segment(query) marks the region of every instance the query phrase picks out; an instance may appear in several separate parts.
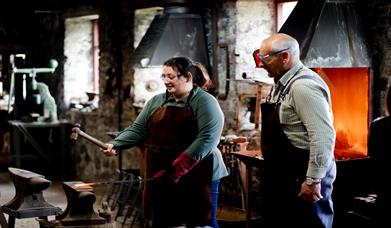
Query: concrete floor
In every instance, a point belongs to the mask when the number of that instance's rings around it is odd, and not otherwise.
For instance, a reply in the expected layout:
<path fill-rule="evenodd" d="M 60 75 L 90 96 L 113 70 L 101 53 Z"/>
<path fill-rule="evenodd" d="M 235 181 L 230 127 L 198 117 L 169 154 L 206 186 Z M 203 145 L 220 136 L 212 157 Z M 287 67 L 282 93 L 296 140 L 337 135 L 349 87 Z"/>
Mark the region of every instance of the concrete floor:
<path fill-rule="evenodd" d="M 236 228 L 245 227 L 245 223 L 244 221 L 245 215 L 243 210 L 227 207 L 219 207 L 217 211 L 220 228 Z M 64 211 L 67 205 L 67 199 L 61 181 L 53 181 L 50 187 L 42 192 L 46 201 L 54 206 L 59 207 Z M 14 185 L 10 178 L 8 171 L 0 171 L 0 207 L 12 200 L 15 194 L 15 190 Z M 97 185 L 94 189 L 96 200 L 94 204 L 94 209 L 96 213 L 101 209 L 102 202 L 107 193 L 111 190 L 111 185 Z M 39 228 L 39 222 L 34 218 L 26 218 L 24 219 L 16 219 L 15 224 L 15 228 Z M 121 222 L 123 218 L 119 217 L 117 222 L 113 222 L 109 224 L 97 226 L 90 226 L 93 227 L 118 228 L 127 227 L 140 228 L 140 224 L 135 224 L 132 226 L 128 223 L 123 226 Z M 250 227 L 258 227 L 256 218 L 251 224 L 255 223 Z M 55 216 L 49 216 L 49 221 L 55 220 Z M 111 211 L 112 218 L 114 218 L 116 211 Z M 8 219 L 8 214 L 3 215 Z"/>
<path fill-rule="evenodd" d="M 65 209 L 66 205 L 66 197 L 62 189 L 61 183 L 53 183 L 48 189 L 43 192 L 44 197 L 48 203 L 61 208 L 61 209 Z M 12 200 L 15 194 L 15 188 L 13 183 L 10 179 L 8 172 L 0 172 L 0 205 L 3 205 Z M 35 218 L 27 218 L 25 219 L 16 219 L 15 227 L 25 227 L 32 228 L 39 227 L 39 223 L 37 222 Z M 8 216 L 6 213 L 5 216 L 8 220 Z"/>
<path fill-rule="evenodd" d="M 49 188 L 43 191 L 43 196 L 46 201 L 54 206 L 59 207 L 63 210 L 67 207 L 67 200 L 62 186 L 62 182 L 54 181 Z M 10 179 L 9 173 L 4 171 L 0 173 L 0 205 L 3 205 L 12 200 L 15 194 L 15 189 L 13 183 Z M 103 195 L 109 190 L 109 186 L 97 186 L 94 190 L 95 195 L 96 199 L 94 206 L 95 213 L 101 208 L 101 206 Z M 34 218 L 26 218 L 24 219 L 16 219 L 15 226 L 16 228 L 20 228 L 24 227 L 29 228 L 39 228 L 39 222 Z M 54 216 L 49 216 L 49 221 L 54 220 Z M 113 224 L 113 225 L 109 227 L 120 227 L 122 226 Z M 5 214 L 6 219 L 8 220 L 8 216 L 9 215 Z"/>

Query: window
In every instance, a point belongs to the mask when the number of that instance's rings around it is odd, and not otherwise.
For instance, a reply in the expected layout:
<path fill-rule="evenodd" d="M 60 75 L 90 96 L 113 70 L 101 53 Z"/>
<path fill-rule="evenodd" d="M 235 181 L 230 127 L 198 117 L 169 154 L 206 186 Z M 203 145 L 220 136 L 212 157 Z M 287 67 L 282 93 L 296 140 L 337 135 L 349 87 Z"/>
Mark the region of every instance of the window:
<path fill-rule="evenodd" d="M 277 31 L 279 31 L 282 26 L 285 22 L 288 17 L 296 5 L 297 3 L 297 1 L 291 1 L 287 0 L 289 1 L 278 1 L 277 4 Z"/>
<path fill-rule="evenodd" d="M 70 18 L 66 19 L 65 24 L 65 31 L 64 52 L 66 59 L 64 66 L 64 101 L 67 106 L 85 104 L 91 101 L 91 94 L 99 94 L 99 48 L 98 25 L 98 15 L 91 15 L 89 16 Z M 97 95 L 94 99 L 98 99 Z"/>
<path fill-rule="evenodd" d="M 14 51 L 5 50 L 1 50 L 0 53 L 0 110 L 6 110 L 10 113 L 13 109 L 13 107 L 15 100 L 15 94 L 20 97 L 26 98 L 27 90 L 26 79 L 26 75 L 18 74 L 14 77 L 14 81 L 11 87 L 11 67 L 23 68 L 25 67 L 26 53 L 14 53 Z M 19 86 L 20 90 L 15 90 L 15 83 L 23 83 Z M 12 86 L 12 92 L 10 90 Z"/>

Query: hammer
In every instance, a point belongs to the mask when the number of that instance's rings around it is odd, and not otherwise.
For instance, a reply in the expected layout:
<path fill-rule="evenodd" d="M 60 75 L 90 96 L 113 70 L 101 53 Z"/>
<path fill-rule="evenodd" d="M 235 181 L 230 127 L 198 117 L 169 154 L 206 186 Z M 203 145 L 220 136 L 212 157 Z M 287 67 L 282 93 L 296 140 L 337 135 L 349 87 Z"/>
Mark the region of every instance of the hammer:
<path fill-rule="evenodd" d="M 76 141 L 79 135 L 83 137 L 103 149 L 107 149 L 107 145 L 103 142 L 89 135 L 81 130 L 80 129 L 80 124 L 75 124 L 73 128 L 72 129 L 72 133 L 70 137 L 72 141 L 73 140 Z"/>

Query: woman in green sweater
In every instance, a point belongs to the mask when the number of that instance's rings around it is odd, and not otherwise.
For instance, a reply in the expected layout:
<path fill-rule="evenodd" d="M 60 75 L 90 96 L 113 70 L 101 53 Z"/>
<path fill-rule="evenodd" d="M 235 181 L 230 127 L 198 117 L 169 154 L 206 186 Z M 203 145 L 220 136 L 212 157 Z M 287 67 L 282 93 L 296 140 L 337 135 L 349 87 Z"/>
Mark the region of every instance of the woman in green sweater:
<path fill-rule="evenodd" d="M 158 228 L 184 226 L 190 227 L 205 226 L 218 227 L 216 220 L 216 213 L 219 179 L 228 175 L 221 153 L 217 147 L 223 129 L 224 117 L 217 100 L 203 89 L 209 82 L 209 77 L 203 71 L 201 65 L 194 63 L 189 59 L 184 57 L 175 57 L 166 61 L 163 65 L 163 72 L 161 77 L 167 89 L 165 93 L 154 96 L 146 105 L 133 124 L 124 130 L 108 145 L 108 149 L 103 151 L 104 155 L 111 156 L 116 155 L 116 150 L 142 144 L 145 148 L 144 161 L 145 168 L 144 179 L 153 177 L 155 181 L 147 183 L 144 194 L 144 208 L 152 208 L 152 226 Z"/>

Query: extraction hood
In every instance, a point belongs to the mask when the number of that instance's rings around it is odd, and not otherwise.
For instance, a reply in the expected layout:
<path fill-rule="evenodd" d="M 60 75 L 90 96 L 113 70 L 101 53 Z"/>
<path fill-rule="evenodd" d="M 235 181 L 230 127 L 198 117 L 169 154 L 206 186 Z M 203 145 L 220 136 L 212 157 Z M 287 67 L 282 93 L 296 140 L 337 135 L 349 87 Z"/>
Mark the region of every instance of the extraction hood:
<path fill-rule="evenodd" d="M 369 67 L 371 65 L 364 33 L 362 25 L 360 21 L 360 17 L 357 11 L 358 3 L 352 0 L 333 0 L 299 0 L 296 6 L 281 28 L 279 32 L 289 34 L 298 40 L 301 48 L 301 58 L 304 64 L 311 68 L 322 67 Z"/>
<path fill-rule="evenodd" d="M 204 30 L 202 16 L 194 13 L 190 13 L 190 10 L 182 4 L 178 5 L 171 5 L 165 8 L 161 15 L 156 15 L 146 33 L 143 37 L 138 46 L 132 54 L 131 59 L 131 65 L 134 67 L 142 67 L 161 66 L 165 60 L 174 56 L 185 56 L 202 63 L 209 67 L 208 60 L 206 42 L 206 38 Z"/>

